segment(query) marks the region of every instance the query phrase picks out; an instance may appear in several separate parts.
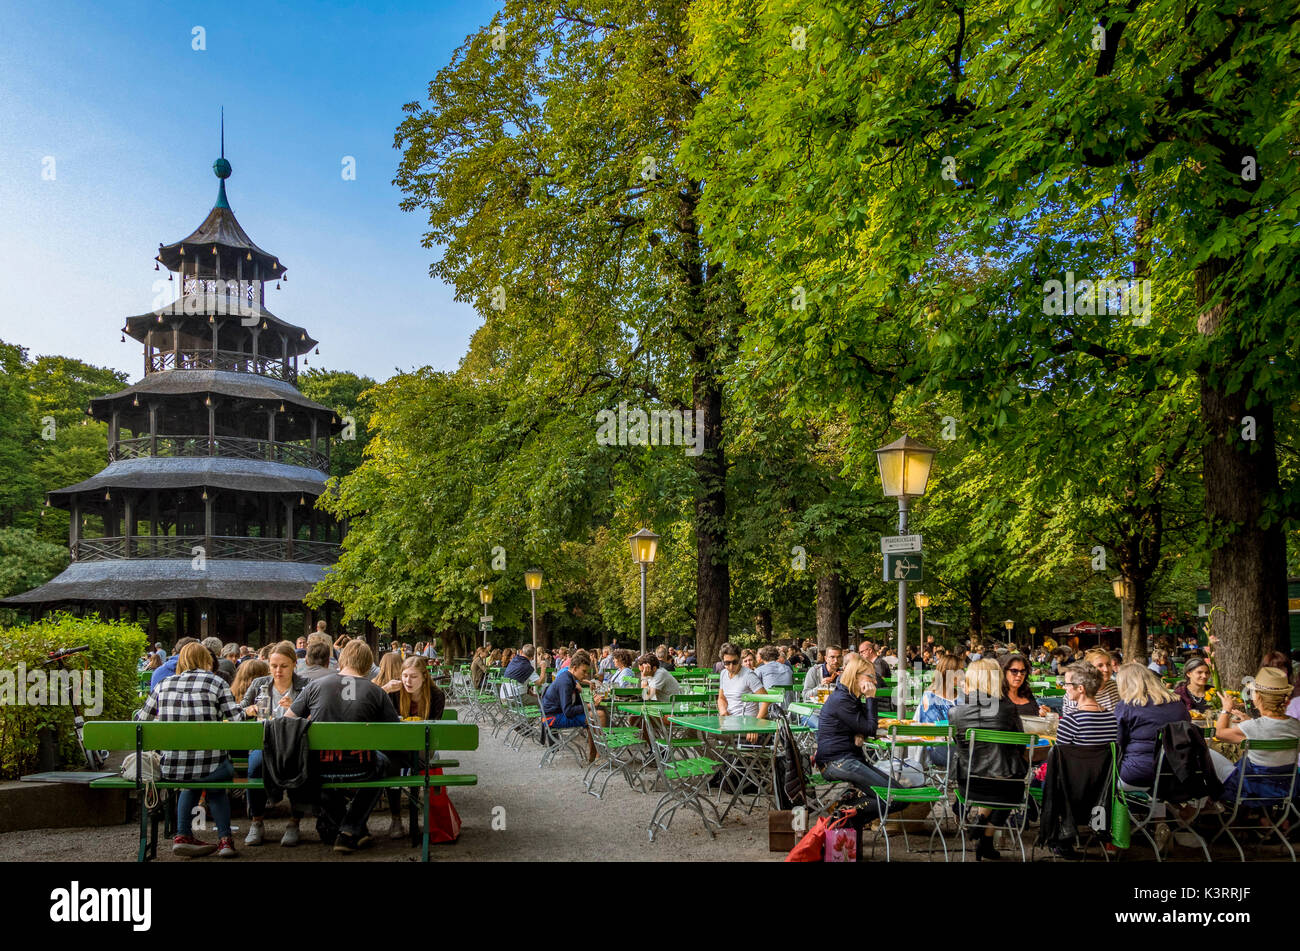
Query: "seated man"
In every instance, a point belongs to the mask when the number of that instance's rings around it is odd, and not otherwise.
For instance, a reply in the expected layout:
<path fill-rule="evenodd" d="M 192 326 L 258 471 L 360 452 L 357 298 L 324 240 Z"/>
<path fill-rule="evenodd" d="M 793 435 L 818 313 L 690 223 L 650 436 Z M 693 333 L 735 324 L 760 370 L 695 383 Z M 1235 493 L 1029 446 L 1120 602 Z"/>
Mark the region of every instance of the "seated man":
<path fill-rule="evenodd" d="M 825 648 L 823 652 L 824 662 L 813 665 L 807 672 L 803 685 L 803 693 L 804 699 L 810 699 L 814 691 L 823 688 L 833 688 L 839 678 L 842 653 L 840 646 L 832 645 Z"/>
<path fill-rule="evenodd" d="M 530 685 L 537 684 L 541 681 L 546 669 L 544 664 L 540 667 L 540 672 L 534 668 L 533 660 L 535 655 L 533 645 L 525 644 L 517 654 L 512 658 L 503 671 L 502 676 L 516 681 L 526 688 Z M 521 698 L 522 702 L 528 705 L 538 705 L 538 698 L 526 690 Z"/>
<path fill-rule="evenodd" d="M 331 658 L 331 647 L 327 635 L 320 636 L 313 634 L 302 662 L 301 668 L 296 670 L 297 674 L 309 680 L 314 680 L 334 672 L 330 670 Z"/>
<path fill-rule="evenodd" d="M 679 682 L 666 670 L 662 668 L 656 655 L 651 653 L 647 653 L 636 659 L 636 663 L 640 670 L 641 676 L 640 683 L 645 699 L 653 701 L 667 701 L 683 691 Z"/>
<path fill-rule="evenodd" d="M 568 666 L 559 672 L 542 699 L 542 711 L 551 725 L 557 729 L 571 727 L 586 727 L 586 718 L 582 702 L 581 689 L 583 682 L 590 676 L 591 660 L 586 651 L 579 649 L 571 655 Z"/>
<path fill-rule="evenodd" d="M 338 673 L 330 672 L 311 681 L 293 702 L 286 716 L 306 717 L 315 722 L 398 722 L 400 718 L 385 692 L 365 677 L 373 665 L 373 655 L 365 641 L 351 640 L 341 653 Z M 370 814 L 384 790 L 380 788 L 362 788 L 349 797 L 346 790 L 322 790 L 317 829 L 323 842 L 332 843 L 335 852 L 350 853 L 373 842 L 365 826 Z M 322 750 L 315 754 L 313 768 L 324 782 L 362 780 L 394 775 L 398 767 L 381 752 Z"/>
<path fill-rule="evenodd" d="M 780 660 L 780 650 L 774 646 L 763 646 L 758 652 L 758 657 L 762 662 L 755 670 L 763 684 L 764 688 L 770 692 L 777 688 L 789 687 L 793 685 L 793 672 L 792 668 Z"/>
<path fill-rule="evenodd" d="M 745 694 L 763 694 L 767 692 L 755 672 L 742 666 L 740 649 L 729 643 L 724 643 L 720 649 L 723 670 L 720 680 L 717 702 L 719 716 L 755 716 L 766 719 L 768 704 L 742 700 Z"/>

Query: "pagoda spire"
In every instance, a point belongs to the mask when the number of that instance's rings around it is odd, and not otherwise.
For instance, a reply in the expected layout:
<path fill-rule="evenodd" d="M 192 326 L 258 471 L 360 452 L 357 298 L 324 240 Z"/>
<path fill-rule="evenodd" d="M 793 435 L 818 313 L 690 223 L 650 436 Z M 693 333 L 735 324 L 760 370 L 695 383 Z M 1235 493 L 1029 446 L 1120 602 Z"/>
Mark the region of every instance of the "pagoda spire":
<path fill-rule="evenodd" d="M 232 172 L 231 165 L 224 155 L 224 107 L 222 107 L 221 114 L 220 157 L 213 164 L 214 172 L 219 179 L 219 187 L 218 196 L 214 208 L 230 209 L 224 185 L 225 179 L 229 178 Z"/>

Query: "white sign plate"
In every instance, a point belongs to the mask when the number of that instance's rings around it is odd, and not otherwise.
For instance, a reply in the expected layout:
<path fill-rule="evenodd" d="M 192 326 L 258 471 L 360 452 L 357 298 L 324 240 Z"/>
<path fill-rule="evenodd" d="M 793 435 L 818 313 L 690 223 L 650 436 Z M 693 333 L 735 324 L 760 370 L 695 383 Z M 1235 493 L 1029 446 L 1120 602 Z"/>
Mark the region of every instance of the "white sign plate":
<path fill-rule="evenodd" d="M 922 551 L 922 535 L 907 535 L 905 536 L 886 536 L 881 538 L 881 550 L 883 554 L 906 553 L 918 553 Z"/>

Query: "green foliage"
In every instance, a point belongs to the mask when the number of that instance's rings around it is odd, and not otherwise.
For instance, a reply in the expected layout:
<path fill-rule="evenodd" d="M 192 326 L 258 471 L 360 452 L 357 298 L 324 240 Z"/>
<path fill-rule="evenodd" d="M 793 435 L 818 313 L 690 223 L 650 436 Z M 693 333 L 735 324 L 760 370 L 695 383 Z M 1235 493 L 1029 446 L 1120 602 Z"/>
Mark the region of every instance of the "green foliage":
<path fill-rule="evenodd" d="M 298 386 L 303 395 L 336 411 L 344 423 L 349 417 L 353 425 L 331 441 L 330 476 L 339 477 L 349 474 L 360 465 L 370 439 L 369 410 L 361 395 L 376 384 L 373 379 L 349 372 L 310 368 L 298 376 Z"/>
<path fill-rule="evenodd" d="M 69 668 L 103 673 L 103 707 L 97 718 L 109 720 L 130 719 L 138 704 L 138 662 L 147 647 L 146 635 L 137 625 L 59 614 L 33 624 L 0 628 L 0 670 L 17 672 L 20 662 L 30 671 L 55 669 L 41 666 L 47 654 L 55 649 L 88 645 L 89 652 L 72 656 L 64 662 Z M 33 706 L 0 704 L 0 778 L 11 779 L 31 770 L 36 761 L 40 731 L 50 727 L 58 732 L 60 754 L 64 762 L 84 769 L 73 729 L 73 714 L 70 706 Z"/>
<path fill-rule="evenodd" d="M 67 546 L 43 541 L 30 529 L 1 528 L 0 533 L 0 598 L 12 596 L 42 585 L 55 576 L 67 566 L 69 559 Z M 16 612 L 11 609 L 0 608 L 0 622 L 15 620 Z"/>

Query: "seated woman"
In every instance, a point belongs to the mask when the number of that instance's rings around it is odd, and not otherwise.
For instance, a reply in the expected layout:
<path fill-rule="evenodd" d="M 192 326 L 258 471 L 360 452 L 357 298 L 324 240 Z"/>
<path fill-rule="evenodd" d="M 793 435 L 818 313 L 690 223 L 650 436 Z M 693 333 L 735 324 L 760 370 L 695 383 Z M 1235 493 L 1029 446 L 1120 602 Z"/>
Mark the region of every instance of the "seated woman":
<path fill-rule="evenodd" d="M 251 719 L 266 715 L 257 709 L 259 697 L 264 691 L 268 697 L 270 718 L 281 718 L 298 695 L 312 681 L 295 672 L 297 658 L 293 643 L 283 640 L 272 647 L 269 663 L 269 674 L 252 680 L 242 695 L 241 706 L 246 716 Z M 264 839 L 264 817 L 268 801 L 267 794 L 263 790 L 249 789 L 248 794 L 250 825 L 244 841 L 247 846 L 261 845 Z M 290 795 L 291 819 L 281 839 L 281 846 L 295 847 L 300 841 L 299 822 L 305 811 L 305 804 L 298 802 Z M 248 779 L 259 779 L 263 777 L 263 749 L 249 750 Z"/>
<path fill-rule="evenodd" d="M 232 694 L 237 698 L 243 698 L 246 694 L 251 683 L 259 678 L 269 676 L 271 672 L 268 663 L 254 656 L 252 659 L 246 660 L 238 666 L 235 678 L 231 686 Z"/>
<path fill-rule="evenodd" d="M 1070 713 L 1063 716 L 1058 725 L 1056 745 L 1099 746 L 1119 741 L 1118 722 L 1113 712 L 1107 710 L 1097 702 L 1096 695 L 1102 684 L 1102 676 L 1094 666 L 1084 663 L 1077 663 L 1065 668 L 1063 683 L 1067 695 L 1076 701 Z"/>
<path fill-rule="evenodd" d="M 1048 707 L 1039 704 L 1028 685 L 1030 664 L 1022 653 L 1008 653 L 998 659 L 1003 673 L 1004 687 L 1003 698 L 1015 706 L 1020 716 L 1045 716 L 1051 712 Z"/>
<path fill-rule="evenodd" d="M 1102 687 L 1098 690 L 1096 699 L 1099 705 L 1108 710 L 1114 711 L 1120 699 L 1117 686 L 1112 678 L 1118 666 L 1113 663 L 1112 654 L 1103 648 L 1091 648 L 1083 654 L 1082 660 L 1095 666 L 1102 676 Z M 1062 715 L 1070 713 L 1074 707 L 1068 696 L 1062 706 Z"/>
<path fill-rule="evenodd" d="M 482 690 L 484 682 L 488 676 L 487 651 L 485 647 L 479 647 L 474 652 L 471 663 L 471 682 L 476 690 Z"/>
<path fill-rule="evenodd" d="M 1178 721 L 1190 721 L 1189 709 L 1160 680 L 1152 671 L 1137 663 L 1129 663 L 1121 666 L 1114 679 L 1121 700 L 1114 710 L 1119 730 L 1120 763 L 1119 770 L 1121 786 L 1131 789 L 1148 789 L 1155 783 L 1158 745 L 1164 725 Z"/>
<path fill-rule="evenodd" d="M 153 690 L 135 719 L 167 721 L 204 721 L 241 720 L 244 716 L 226 682 L 213 671 L 215 659 L 201 643 L 192 642 L 181 648 L 175 675 L 164 679 Z M 231 810 L 228 792 L 223 789 L 207 790 L 206 807 L 218 830 L 219 844 L 205 843 L 192 835 L 194 813 L 199 799 L 199 789 L 183 789 L 178 797 L 176 834 L 173 841 L 173 854 L 191 857 L 204 856 L 216 852 L 222 857 L 236 857 L 230 825 Z M 230 782 L 235 770 L 228 754 L 220 750 L 162 751 L 161 758 L 161 777 L 170 781 Z"/>
<path fill-rule="evenodd" d="M 1022 794 L 1029 765 L 1024 750 L 1009 746 L 987 744 L 978 746 L 974 760 L 965 734 L 971 729 L 1022 732 L 1023 728 L 1018 708 L 1002 699 L 1003 689 L 1002 668 L 991 657 L 972 662 L 965 672 L 965 694 L 952 708 L 948 719 L 953 731 L 953 746 L 956 752 L 955 779 L 960 789 L 969 791 L 970 798 L 996 801 L 1016 801 Z M 971 807 L 971 817 L 985 822 L 977 844 L 977 859 L 1000 859 L 993 842 L 994 828 L 1005 825 L 1010 816 L 1010 810 Z"/>
<path fill-rule="evenodd" d="M 929 687 L 923 694 L 916 715 L 917 721 L 922 724 L 947 723 L 952 708 L 958 698 L 958 683 L 962 668 L 956 655 L 945 654 L 938 657 Z M 928 749 L 928 757 L 931 763 L 942 770 L 948 766 L 948 748 L 942 746 Z"/>
<path fill-rule="evenodd" d="M 1261 717 L 1242 719 L 1233 725 L 1235 701 L 1231 695 L 1223 694 L 1223 710 L 1218 716 L 1215 735 L 1218 740 L 1231 743 L 1240 743 L 1246 740 L 1300 740 L 1300 721 L 1287 715 L 1286 710 L 1292 689 L 1282 671 L 1275 667 L 1262 667 L 1255 676 L 1254 689 L 1255 703 L 1261 713 Z M 1245 771 L 1243 797 L 1250 799 L 1283 799 L 1290 787 L 1297 764 L 1294 753 L 1287 751 L 1250 751 L 1235 764 L 1215 750 L 1210 750 L 1216 771 L 1224 786 L 1224 800 L 1233 801 L 1237 795 L 1241 771 Z"/>
<path fill-rule="evenodd" d="M 1175 695 L 1182 701 L 1189 711 L 1205 713 L 1209 707 L 1206 697 L 1212 670 L 1203 657 L 1194 656 L 1187 661 L 1183 671 L 1184 681 L 1175 688 Z"/>
<path fill-rule="evenodd" d="M 868 801 L 860 807 L 859 816 L 868 819 L 879 816 L 879 801 L 870 790 L 872 786 L 888 786 L 889 776 L 868 763 L 862 749 L 864 740 L 875 736 L 878 724 L 874 667 L 859 654 L 850 654 L 843 670 L 821 710 L 817 736 L 816 764 L 826 779 L 850 783 L 869 796 Z"/>
<path fill-rule="evenodd" d="M 446 708 L 446 694 L 434 684 L 427 667 L 427 658 L 417 654 L 400 663 L 397 689 L 389 691 L 386 683 L 382 685 L 388 694 L 388 698 L 398 716 L 404 719 L 440 720 Z M 401 816 L 401 789 L 388 789 L 387 794 L 390 810 L 390 825 L 388 833 L 389 838 L 402 838 L 406 835 Z M 419 770 L 428 769 L 431 765 L 423 761 L 422 753 L 409 754 Z M 404 754 L 388 753 L 389 759 L 398 760 Z M 411 769 L 401 768 L 401 775 L 411 775 Z"/>

